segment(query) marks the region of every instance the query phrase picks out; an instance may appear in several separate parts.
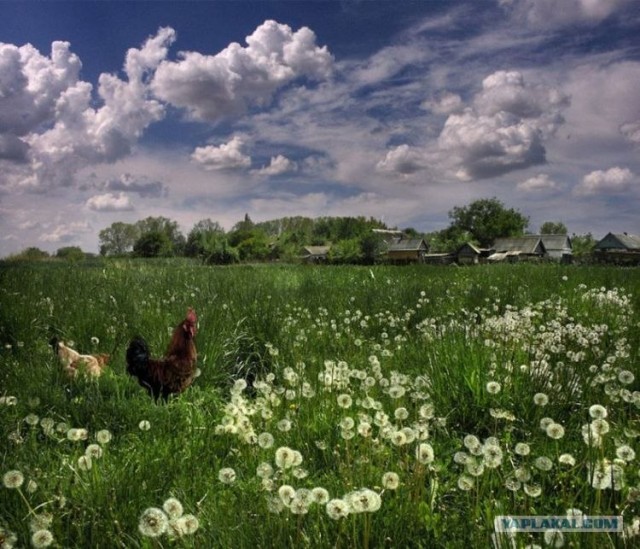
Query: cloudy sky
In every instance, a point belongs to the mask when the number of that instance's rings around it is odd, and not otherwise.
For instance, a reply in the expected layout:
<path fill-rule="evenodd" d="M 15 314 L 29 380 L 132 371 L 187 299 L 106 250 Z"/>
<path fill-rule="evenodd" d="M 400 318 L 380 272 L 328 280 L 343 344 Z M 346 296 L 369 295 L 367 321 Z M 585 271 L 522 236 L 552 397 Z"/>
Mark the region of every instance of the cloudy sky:
<path fill-rule="evenodd" d="M 530 217 L 530 231 L 537 231 L 543 221 L 563 221 L 571 233 L 640 232 L 640 0 L 472 0 L 160 1 L 43 2 L 2 0 L 0 24 L 0 257 L 33 245 L 52 252 L 71 244 L 96 253 L 99 231 L 116 221 L 133 222 L 148 216 L 164 216 L 178 221 L 185 234 L 200 219 L 211 218 L 229 229 L 247 213 L 255 222 L 285 216 L 365 215 L 380 218 L 391 226 L 431 231 L 447 227 L 450 208 L 493 196 Z"/>

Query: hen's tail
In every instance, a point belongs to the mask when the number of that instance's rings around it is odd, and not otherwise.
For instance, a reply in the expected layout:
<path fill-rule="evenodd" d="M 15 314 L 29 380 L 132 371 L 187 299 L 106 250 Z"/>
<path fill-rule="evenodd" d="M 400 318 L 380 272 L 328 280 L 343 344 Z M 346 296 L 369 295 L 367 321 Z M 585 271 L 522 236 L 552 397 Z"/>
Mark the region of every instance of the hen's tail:
<path fill-rule="evenodd" d="M 148 370 L 149 360 L 150 355 L 148 346 L 146 342 L 142 337 L 138 336 L 131 341 L 126 352 L 127 368 L 128 373 L 133 376 L 139 378 L 145 378 Z"/>

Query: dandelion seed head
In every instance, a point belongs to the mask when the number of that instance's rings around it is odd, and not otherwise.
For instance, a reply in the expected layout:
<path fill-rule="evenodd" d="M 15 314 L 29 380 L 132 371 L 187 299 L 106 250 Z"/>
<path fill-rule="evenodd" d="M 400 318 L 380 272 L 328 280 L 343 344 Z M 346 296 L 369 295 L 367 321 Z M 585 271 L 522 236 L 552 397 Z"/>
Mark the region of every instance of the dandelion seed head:
<path fill-rule="evenodd" d="M 53 543 L 54 539 L 53 534 L 49 530 L 44 529 L 36 531 L 32 534 L 31 539 L 31 543 L 33 547 L 37 549 L 44 548 L 49 546 Z"/>
<path fill-rule="evenodd" d="M 182 503 L 178 499 L 174 497 L 169 497 L 163 504 L 163 509 L 170 519 L 176 519 L 182 516 L 184 511 Z"/>
<path fill-rule="evenodd" d="M 85 450 L 85 455 L 90 458 L 93 459 L 99 459 L 102 457 L 103 453 L 102 447 L 97 444 L 89 444 Z"/>
<path fill-rule="evenodd" d="M 21 487 L 24 481 L 24 475 L 18 470 L 10 470 L 3 475 L 3 483 L 6 488 L 11 489 L 16 489 Z"/>
<path fill-rule="evenodd" d="M 400 479 L 397 473 L 393 472 L 384 472 L 382 479 L 382 486 L 386 489 L 391 490 L 395 490 L 399 487 Z"/>
<path fill-rule="evenodd" d="M 138 528 L 141 534 L 147 537 L 156 538 L 162 535 L 167 530 L 168 524 L 168 518 L 164 511 L 158 508 L 151 507 L 146 509 L 142 514 L 139 521 Z"/>
<path fill-rule="evenodd" d="M 502 387 L 501 384 L 495 381 L 491 381 L 486 384 L 485 388 L 488 393 L 493 395 L 498 394 L 501 390 Z"/>
<path fill-rule="evenodd" d="M 549 400 L 548 396 L 544 393 L 536 393 L 533 398 L 535 404 L 542 407 L 547 405 L 549 401 Z"/>
<path fill-rule="evenodd" d="M 321 487 L 314 487 L 311 491 L 311 498 L 313 502 L 320 505 L 324 505 L 328 502 L 330 498 L 329 493 L 325 488 Z"/>
<path fill-rule="evenodd" d="M 106 429 L 105 429 L 98 431 L 95 436 L 97 442 L 101 444 L 105 444 L 109 443 L 112 439 L 112 435 L 110 431 Z"/>
<path fill-rule="evenodd" d="M 514 449 L 515 453 L 521 456 L 525 456 L 529 455 L 530 451 L 530 445 L 526 443 L 520 442 L 516 444 Z"/>
<path fill-rule="evenodd" d="M 589 415 L 594 419 L 602 419 L 606 418 L 608 414 L 607 410 L 603 405 L 595 404 L 589 407 Z"/>
<path fill-rule="evenodd" d="M 565 430 L 563 426 L 557 423 L 552 423 L 547 426 L 546 431 L 547 436 L 555 440 L 558 440 L 564 437 L 565 433 Z"/>
<path fill-rule="evenodd" d="M 571 466 L 574 466 L 576 462 L 575 458 L 570 454 L 568 453 L 564 453 L 559 456 L 558 460 L 560 464 Z"/>
<path fill-rule="evenodd" d="M 339 520 L 345 518 L 349 515 L 349 504 L 345 500 L 341 499 L 333 499 L 326 503 L 325 507 L 327 514 L 331 519 L 335 520 Z"/>
<path fill-rule="evenodd" d="M 229 467 L 226 467 L 219 470 L 218 477 L 219 481 L 225 484 L 232 484 L 236 479 L 236 473 L 234 469 Z"/>
<path fill-rule="evenodd" d="M 92 458 L 86 455 L 83 455 L 78 458 L 77 463 L 79 469 L 83 471 L 88 471 L 92 469 Z"/>
<path fill-rule="evenodd" d="M 466 475 L 461 475 L 457 481 L 457 485 L 459 489 L 463 491 L 467 491 L 471 490 L 474 486 L 475 482 L 474 478 Z"/>
<path fill-rule="evenodd" d="M 546 546 L 557 548 L 563 547 L 565 542 L 564 539 L 564 534 L 560 530 L 556 529 L 550 529 L 545 531 L 543 536 L 544 540 Z"/>

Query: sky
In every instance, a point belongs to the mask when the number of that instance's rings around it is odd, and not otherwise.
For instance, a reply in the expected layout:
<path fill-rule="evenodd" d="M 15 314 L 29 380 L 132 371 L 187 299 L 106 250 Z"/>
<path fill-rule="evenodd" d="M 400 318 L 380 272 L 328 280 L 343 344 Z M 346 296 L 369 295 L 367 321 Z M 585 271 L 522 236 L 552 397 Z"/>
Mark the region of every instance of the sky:
<path fill-rule="evenodd" d="M 229 230 L 247 214 L 256 222 L 287 216 L 372 216 L 394 227 L 430 232 L 448 227 L 452 208 L 493 196 L 529 217 L 529 232 L 536 232 L 545 221 L 563 222 L 575 234 L 640 233 L 640 0 L 382 0 L 18 1 L 0 1 L 0 258 L 32 246 L 51 252 L 68 245 L 97 253 L 100 231 L 115 222 L 133 223 L 152 215 L 177 221 L 185 236 L 197 221 L 210 218 Z"/>

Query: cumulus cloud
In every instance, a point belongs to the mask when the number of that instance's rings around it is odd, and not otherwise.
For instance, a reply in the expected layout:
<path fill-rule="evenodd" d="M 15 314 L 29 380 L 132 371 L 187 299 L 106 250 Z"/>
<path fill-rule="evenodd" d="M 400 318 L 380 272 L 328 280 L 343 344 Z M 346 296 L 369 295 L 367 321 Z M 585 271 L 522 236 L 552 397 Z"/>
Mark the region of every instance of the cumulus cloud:
<path fill-rule="evenodd" d="M 461 97 L 457 94 L 450 92 L 443 92 L 424 102 L 421 107 L 436 114 L 447 115 L 460 111 L 464 105 Z"/>
<path fill-rule="evenodd" d="M 296 171 L 298 167 L 296 163 L 282 155 L 278 155 L 271 158 L 269 165 L 254 171 L 255 174 L 263 176 L 275 176 Z"/>
<path fill-rule="evenodd" d="M 159 197 L 166 196 L 168 193 L 164 184 L 158 181 L 149 181 L 145 176 L 137 177 L 127 173 L 117 178 L 109 179 L 98 186 L 102 190 L 114 192 L 115 191 L 135 193 L 144 198 Z"/>
<path fill-rule="evenodd" d="M 234 42 L 216 55 L 204 55 L 197 52 L 181 52 L 182 59 L 174 62 L 165 60 L 159 65 L 152 82 L 153 91 L 157 97 L 178 107 L 186 109 L 191 117 L 197 120 L 214 121 L 222 117 L 238 115 L 245 112 L 251 107 L 268 105 L 277 89 L 301 77 L 321 80 L 328 77 L 332 69 L 333 59 L 326 47 L 317 47 L 315 33 L 305 26 L 295 32 L 287 26 L 268 19 L 246 38 L 247 48 Z"/>
<path fill-rule="evenodd" d="M 518 20 L 536 27 L 546 27 L 577 23 L 598 23 L 632 2 L 632 0 L 498 0 L 499 4 L 510 12 Z"/>
<path fill-rule="evenodd" d="M 383 159 L 376 164 L 376 171 L 405 176 L 407 176 L 425 168 L 421 153 L 405 144 L 403 144 L 388 151 L 384 159 Z"/>
<path fill-rule="evenodd" d="M 52 43 L 50 57 L 44 56 L 30 44 L 19 47 L 9 44 L 0 43 L 0 117 L 0 133 L 22 136 L 38 128 L 41 124 L 50 122 L 54 119 L 57 101 L 66 90 L 77 82 L 81 64 L 80 59 L 70 51 L 69 42 L 56 41 Z"/>
<path fill-rule="evenodd" d="M 252 158 L 241 151 L 244 144 L 242 139 L 236 136 L 232 140 L 225 144 L 218 146 L 213 146 L 197 147 L 191 156 L 192 160 L 198 164 L 206 170 L 227 170 L 242 169 L 250 167 Z"/>
<path fill-rule="evenodd" d="M 620 127 L 620 132 L 630 141 L 637 144 L 640 144 L 640 120 L 634 122 L 622 124 Z"/>
<path fill-rule="evenodd" d="M 87 222 L 72 222 L 59 224 L 46 232 L 40 235 L 39 240 L 43 242 L 53 243 L 68 242 L 72 241 L 80 236 L 89 232 L 92 230 L 90 226 Z"/>
<path fill-rule="evenodd" d="M 0 160 L 7 160 L 19 163 L 26 163 L 29 146 L 22 140 L 16 136 L 11 134 L 6 134 L 4 135 L 0 134 Z"/>
<path fill-rule="evenodd" d="M 134 209 L 132 204 L 128 196 L 121 192 L 120 194 L 108 193 L 94 196 L 87 200 L 86 205 L 90 210 L 101 212 L 130 211 Z"/>
<path fill-rule="evenodd" d="M 162 28 L 139 49 L 132 48 L 128 51 L 124 65 L 125 81 L 112 74 L 101 73 L 97 92 L 102 104 L 99 108 L 93 108 L 92 85 L 77 79 L 81 64 L 67 42 L 53 42 L 50 58 L 43 56 L 30 45 L 19 48 L 9 45 L 0 46 L 0 96 L 4 95 L 0 110 L 0 132 L 14 145 L 13 153 L 25 153 L 30 164 L 16 177 L 15 183 L 24 188 L 38 190 L 50 186 L 71 184 L 78 169 L 91 163 L 112 162 L 128 154 L 132 146 L 150 124 L 163 118 L 164 106 L 149 94 L 146 81 L 157 65 L 167 54 L 168 47 L 175 38 L 175 32 L 169 28 Z M 12 140 L 6 136 L 19 136 L 28 147 L 28 151 Z"/>
<path fill-rule="evenodd" d="M 555 190 L 559 187 L 557 183 L 550 178 L 547 174 L 539 174 L 518 184 L 516 189 L 527 192 L 535 192 Z"/>
<path fill-rule="evenodd" d="M 614 167 L 605 171 L 599 170 L 591 172 L 584 177 L 581 183 L 574 188 L 575 195 L 591 195 L 603 193 L 618 193 L 628 191 L 631 187 L 635 179 L 633 173 L 627 168 Z"/>
<path fill-rule="evenodd" d="M 528 85 L 521 73 L 514 71 L 498 71 L 483 79 L 481 91 L 474 97 L 471 105 L 459 113 L 450 114 L 438 139 L 440 150 L 455 157 L 458 163 L 457 177 L 463 180 L 479 179 L 497 176 L 514 170 L 545 163 L 546 153 L 543 143 L 544 139 L 555 132 L 563 120 L 561 112 L 568 104 L 568 97 L 557 90 L 543 85 Z"/>

